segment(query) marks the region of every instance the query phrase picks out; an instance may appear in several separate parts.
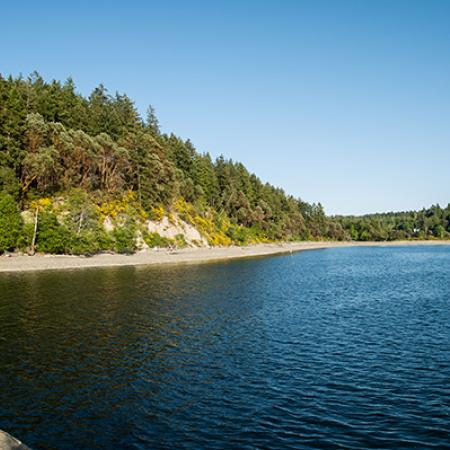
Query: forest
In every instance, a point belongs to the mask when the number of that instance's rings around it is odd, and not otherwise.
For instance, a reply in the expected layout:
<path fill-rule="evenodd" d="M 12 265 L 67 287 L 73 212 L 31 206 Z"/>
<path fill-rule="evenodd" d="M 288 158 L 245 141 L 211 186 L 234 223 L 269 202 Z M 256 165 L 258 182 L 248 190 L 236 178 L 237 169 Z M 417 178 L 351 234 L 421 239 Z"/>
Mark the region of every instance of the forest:
<path fill-rule="evenodd" d="M 146 221 L 160 221 L 164 216 L 173 221 L 175 216 L 197 228 L 209 245 L 243 245 L 261 242 L 304 240 L 378 240 L 450 238 L 450 207 L 443 208 L 436 206 L 417 212 L 378 214 L 360 217 L 326 216 L 321 203 L 312 204 L 287 194 L 281 189 L 264 182 L 240 163 L 221 156 L 214 160 L 208 153 L 199 153 L 192 142 L 171 134 L 162 133 L 154 109 L 149 105 L 146 117 L 141 117 L 133 101 L 125 94 L 111 94 L 100 84 L 87 98 L 78 93 L 73 80 L 46 82 L 37 72 L 27 77 L 0 77 L 0 252 L 11 251 L 80 254 L 92 254 L 102 251 L 133 253 L 143 241 L 149 247 L 175 245 L 186 246 L 183 235 L 171 240 L 148 231 Z"/>
<path fill-rule="evenodd" d="M 334 218 L 343 228 L 348 239 L 359 241 L 387 241 L 409 239 L 427 240 L 428 239 L 450 239 L 450 204 L 443 208 L 437 205 L 417 211 L 380 213 L 361 216 L 336 216 Z"/>

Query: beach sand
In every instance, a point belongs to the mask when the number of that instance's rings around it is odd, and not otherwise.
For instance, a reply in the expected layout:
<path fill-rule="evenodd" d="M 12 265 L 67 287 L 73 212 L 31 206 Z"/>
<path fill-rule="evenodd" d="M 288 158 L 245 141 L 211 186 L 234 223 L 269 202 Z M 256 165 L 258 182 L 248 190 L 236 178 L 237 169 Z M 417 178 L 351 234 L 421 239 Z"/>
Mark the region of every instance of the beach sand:
<path fill-rule="evenodd" d="M 261 244 L 239 247 L 188 248 L 171 251 L 164 249 L 151 249 L 139 252 L 132 255 L 106 254 L 101 254 L 90 257 L 61 255 L 36 255 L 32 256 L 14 255 L 0 257 L 0 272 L 14 272 L 71 269 L 98 267 L 128 266 L 189 263 L 196 263 L 271 255 L 317 249 L 357 246 L 397 246 L 432 245 L 450 245 L 450 241 L 434 241 L 403 241 L 381 242 L 308 242 Z"/>

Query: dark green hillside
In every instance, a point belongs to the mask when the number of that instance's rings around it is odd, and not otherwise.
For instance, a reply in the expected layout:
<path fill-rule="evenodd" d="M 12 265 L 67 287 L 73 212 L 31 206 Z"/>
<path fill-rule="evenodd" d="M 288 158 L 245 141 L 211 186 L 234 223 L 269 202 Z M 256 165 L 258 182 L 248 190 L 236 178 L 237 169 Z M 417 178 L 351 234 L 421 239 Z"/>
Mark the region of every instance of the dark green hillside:
<path fill-rule="evenodd" d="M 142 246 L 225 245 L 287 240 L 349 239 L 360 240 L 380 240 L 448 238 L 450 234 L 450 208 L 433 207 L 417 212 L 378 214 L 360 217 L 326 217 L 321 204 L 310 204 L 286 194 L 283 190 L 263 182 L 240 163 L 220 157 L 214 161 L 208 153 L 200 154 L 189 140 L 184 140 L 174 134 L 161 134 L 153 108 L 149 106 L 146 118 L 140 116 L 132 100 L 120 94 L 111 95 L 102 84 L 86 98 L 77 93 L 73 80 L 46 82 L 36 73 L 27 78 L 0 77 L 0 251 L 15 250 L 84 254 L 89 254 L 104 250 L 131 252 Z M 188 224 L 201 234 L 187 243 L 184 232 L 168 238 L 150 230 L 149 221 L 164 223 L 165 218 L 171 225 Z"/>
<path fill-rule="evenodd" d="M 14 202 L 22 212 L 19 229 L 11 233 L 2 225 L 9 238 L 2 241 L 1 250 L 20 248 L 53 252 L 87 253 L 107 249 L 134 251 L 133 237 L 146 219 L 160 219 L 164 215 L 179 213 L 185 221 L 196 226 L 211 244 L 247 243 L 278 240 L 309 239 L 343 239 L 345 235 L 340 225 L 326 217 L 320 204 L 309 204 L 286 194 L 282 190 L 262 181 L 239 163 L 221 157 L 214 161 L 209 154 L 200 154 L 189 140 L 161 133 L 154 111 L 150 106 L 146 119 L 140 116 L 133 103 L 126 95 L 112 95 L 100 84 L 87 99 L 78 93 L 72 80 L 46 82 L 36 73 L 28 78 L 0 78 L 0 186 L 2 204 L 11 209 Z M 102 225 L 105 219 L 112 219 L 114 231 L 106 231 Z M 153 242 L 143 229 L 143 238 Z M 13 224 L 18 227 L 15 209 Z"/>

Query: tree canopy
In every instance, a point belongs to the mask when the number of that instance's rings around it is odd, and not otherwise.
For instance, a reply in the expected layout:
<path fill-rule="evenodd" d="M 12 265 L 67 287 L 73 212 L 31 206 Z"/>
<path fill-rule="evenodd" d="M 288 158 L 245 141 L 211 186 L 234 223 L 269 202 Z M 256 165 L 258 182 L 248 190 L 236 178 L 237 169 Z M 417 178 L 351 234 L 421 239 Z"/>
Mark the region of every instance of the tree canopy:
<path fill-rule="evenodd" d="M 67 252 L 65 245 L 83 252 L 83 239 L 96 237 L 95 251 L 109 246 L 98 226 L 84 220 L 96 209 L 101 211 L 105 203 L 127 198 L 150 217 L 159 207 L 169 212 L 178 205 L 189 205 L 189 216 L 196 224 L 203 223 L 197 216 L 223 232 L 227 237 L 216 242 L 245 243 L 257 240 L 354 239 L 392 239 L 416 237 L 449 237 L 449 210 L 436 207 L 417 213 L 403 213 L 361 217 L 327 217 L 320 203 L 311 204 L 287 194 L 283 190 L 262 181 L 242 164 L 221 156 L 215 160 L 207 153 L 198 152 L 192 142 L 171 134 L 162 133 L 153 107 L 149 105 L 145 118 L 141 117 L 131 99 L 123 94 L 112 94 L 101 84 L 87 98 L 79 94 L 72 79 L 46 82 L 37 72 L 26 78 L 0 77 L 0 203 L 10 217 L 0 226 L 17 228 L 16 205 L 23 213 L 43 214 L 34 234 L 41 232 L 37 247 L 47 251 Z M 2 240 L 3 249 L 14 248 L 17 243 L 30 241 L 30 230 L 21 230 Z M 116 233 L 116 247 L 132 249 L 128 233 Z M 39 200 L 53 198 L 54 212 L 39 204 Z M 82 219 L 74 204 L 74 197 L 84 200 Z M 70 211 L 64 211 L 58 206 L 65 197 Z M 45 241 L 44 224 L 49 231 Z"/>

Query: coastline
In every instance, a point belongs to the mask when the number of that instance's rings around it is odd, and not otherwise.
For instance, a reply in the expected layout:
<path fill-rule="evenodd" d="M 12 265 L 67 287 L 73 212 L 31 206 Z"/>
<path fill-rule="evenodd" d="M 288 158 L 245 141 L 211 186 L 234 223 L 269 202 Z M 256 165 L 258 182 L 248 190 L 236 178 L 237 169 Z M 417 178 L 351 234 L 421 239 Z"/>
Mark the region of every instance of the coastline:
<path fill-rule="evenodd" d="M 431 240 L 427 241 L 355 242 L 350 241 L 340 242 L 326 241 L 318 242 L 308 241 L 304 242 L 284 243 L 258 244 L 249 246 L 237 247 L 188 248 L 171 251 L 164 249 L 151 249 L 138 252 L 132 255 L 110 254 L 100 254 L 89 257 L 64 255 L 42 255 L 26 256 L 22 255 L 0 256 L 0 273 L 74 269 L 102 267 L 112 267 L 200 263 L 265 256 L 310 250 L 346 247 L 369 247 L 435 245 L 450 245 L 450 240 Z"/>

